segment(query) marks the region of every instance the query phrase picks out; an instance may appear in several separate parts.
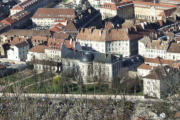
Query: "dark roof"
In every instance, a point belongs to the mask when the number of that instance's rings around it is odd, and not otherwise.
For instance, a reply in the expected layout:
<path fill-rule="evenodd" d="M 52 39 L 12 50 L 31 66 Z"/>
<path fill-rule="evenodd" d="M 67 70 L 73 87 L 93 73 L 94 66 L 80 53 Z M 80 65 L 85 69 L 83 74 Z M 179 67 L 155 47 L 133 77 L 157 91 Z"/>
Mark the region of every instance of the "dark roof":
<path fill-rule="evenodd" d="M 63 58 L 74 59 L 79 60 L 83 62 L 93 62 L 108 63 L 113 63 L 120 60 L 119 58 L 111 54 L 105 54 L 97 52 L 89 51 L 75 51 L 71 49 L 66 48 L 65 45 L 62 45 L 62 53 L 61 57 Z"/>

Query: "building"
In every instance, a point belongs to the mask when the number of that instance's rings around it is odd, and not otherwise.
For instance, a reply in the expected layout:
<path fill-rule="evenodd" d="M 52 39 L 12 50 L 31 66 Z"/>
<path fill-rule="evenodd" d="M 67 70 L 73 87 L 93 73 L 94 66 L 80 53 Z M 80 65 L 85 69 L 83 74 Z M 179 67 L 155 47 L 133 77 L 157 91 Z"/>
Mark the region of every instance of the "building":
<path fill-rule="evenodd" d="M 51 34 L 49 30 L 36 30 L 22 29 L 12 29 L 8 31 L 3 33 L 0 35 L 1 39 L 1 40 L 4 44 L 6 40 L 9 39 L 13 39 L 14 37 L 23 38 L 30 39 L 34 36 L 36 36 L 47 37 L 47 38 L 51 37 Z"/>
<path fill-rule="evenodd" d="M 158 57 L 156 58 L 144 58 L 144 63 L 140 65 L 137 69 L 137 71 L 138 75 L 143 77 L 149 74 L 150 74 L 150 72 L 154 69 L 158 67 L 163 67 L 168 66 L 174 68 L 178 68 L 179 65 L 177 61 L 171 60 L 166 60 Z"/>
<path fill-rule="evenodd" d="M 90 3 L 90 5 L 94 8 L 98 10 L 101 8 L 101 5 L 103 5 L 104 3 L 118 3 L 118 0 L 88 0 L 89 3 Z M 127 2 L 128 0 L 122 0 Z M 130 1 L 130 0 L 129 0 Z"/>
<path fill-rule="evenodd" d="M 25 61 L 27 58 L 27 56 L 29 48 L 29 43 L 28 45 L 27 41 L 18 41 L 14 42 L 14 40 L 11 44 L 10 48 L 7 52 L 7 58 L 10 60 L 21 61 Z"/>
<path fill-rule="evenodd" d="M 60 62 L 56 62 L 47 60 L 36 60 L 32 61 L 32 62 L 35 70 L 40 71 L 49 71 L 56 72 L 60 72 L 62 68 L 62 64 Z"/>
<path fill-rule="evenodd" d="M 33 46 L 40 45 L 47 45 L 48 43 L 48 37 L 40 36 L 34 36 L 31 38 L 31 42 Z"/>
<path fill-rule="evenodd" d="M 75 10 L 71 9 L 65 9 L 49 8 L 39 8 L 35 13 L 32 18 L 32 21 L 35 26 L 49 26 L 49 27 L 53 25 L 57 20 L 62 20 L 66 19 L 69 20 L 73 20 L 75 17 Z"/>
<path fill-rule="evenodd" d="M 133 3 L 131 2 L 125 2 L 115 3 L 111 2 L 113 3 L 105 3 L 101 6 L 100 10 L 101 16 L 102 14 L 102 19 L 110 18 L 111 17 L 118 16 L 124 19 L 133 19 L 134 17 L 134 10 Z"/>
<path fill-rule="evenodd" d="M 135 17 L 137 20 L 150 21 L 165 20 L 167 20 L 176 9 L 176 6 L 175 5 L 171 5 L 160 3 L 145 2 L 139 1 L 133 1 L 134 5 L 134 9 Z"/>
<path fill-rule="evenodd" d="M 78 30 L 76 26 L 73 22 L 72 20 L 60 20 L 56 21 L 56 23 L 50 27 L 50 31 L 54 32 L 55 33 L 63 32 L 68 34 L 72 36 L 76 36 L 78 34 Z"/>
<path fill-rule="evenodd" d="M 173 60 L 180 60 L 180 43 L 171 43 L 167 51 L 167 53 L 168 59 Z"/>
<path fill-rule="evenodd" d="M 46 5 L 51 1 L 48 0 L 24 0 L 22 1 L 16 5 L 12 8 L 10 10 L 10 15 L 13 15 L 24 10 L 26 10 L 31 13 L 35 12 L 37 8 L 42 7 Z"/>
<path fill-rule="evenodd" d="M 143 85 L 144 95 L 150 97 L 159 98 L 159 99 L 168 95 L 168 84 L 169 84 L 167 80 L 167 79 L 164 78 L 168 76 L 166 76 L 164 68 L 157 68 L 155 69 L 149 74 L 143 78 Z"/>
<path fill-rule="evenodd" d="M 167 39 L 167 40 L 160 39 L 156 40 L 151 40 L 149 37 L 146 37 L 142 38 L 142 39 L 138 41 L 138 47 L 139 55 L 140 55 L 147 58 L 155 58 L 159 57 L 164 59 L 167 60 L 180 60 L 180 44 L 176 42 L 171 41 Z"/>
<path fill-rule="evenodd" d="M 159 0 L 159 3 L 168 4 L 177 5 L 175 6 L 180 6 L 180 1 L 178 0 Z"/>
<path fill-rule="evenodd" d="M 75 51 L 72 49 L 66 48 L 63 44 L 62 49 L 62 56 L 61 54 L 62 61 L 63 71 L 67 71 L 72 74 L 75 73 L 81 77 L 83 81 L 83 83 L 92 82 L 96 81 L 95 80 L 95 78 L 98 79 L 103 79 L 103 82 L 112 82 L 113 78 L 117 76 L 121 69 L 121 65 L 122 63 L 121 59 L 114 56 L 110 54 L 105 54 L 96 52 L 88 51 Z"/>
<path fill-rule="evenodd" d="M 149 75 L 147 74 L 151 74 L 150 73 L 153 69 L 153 67 L 147 64 L 143 64 L 145 63 L 141 64 L 137 69 L 137 73 L 139 77 L 140 76 L 143 77 Z"/>
<path fill-rule="evenodd" d="M 158 57 L 156 58 L 144 58 L 144 63 L 153 67 L 164 66 L 171 66 L 175 63 L 177 62 L 173 60 L 166 60 Z"/>
<path fill-rule="evenodd" d="M 19 12 L 13 15 L 11 15 L 4 19 L 0 21 L 0 23 L 2 23 L 10 26 L 10 28 L 21 28 L 26 25 L 26 24 L 30 17 L 30 13 L 26 11 L 23 11 Z"/>
<path fill-rule="evenodd" d="M 81 46 L 83 46 L 89 49 L 103 53 L 109 53 L 114 54 L 121 55 L 124 57 L 128 57 L 134 55 L 136 55 L 138 52 L 138 41 L 141 37 L 140 35 L 136 34 L 130 34 L 127 29 L 109 29 L 111 30 L 103 29 L 96 29 L 92 28 L 88 29 L 84 28 L 86 29 L 81 29 L 77 36 L 77 42 L 79 42 Z"/>
<path fill-rule="evenodd" d="M 76 44 L 76 42 L 71 40 L 59 39 L 51 38 L 49 39 L 48 40 L 48 44 L 46 45 L 37 45 L 30 49 L 27 56 L 27 60 L 26 61 L 30 62 L 34 60 L 43 60 L 47 61 L 47 60 L 56 62 L 60 62 L 61 60 L 61 53 L 62 55 L 61 50 L 62 44 L 64 44 L 67 48 L 72 49 L 74 49 Z"/>
<path fill-rule="evenodd" d="M 45 49 L 49 47 L 47 46 L 42 45 L 38 45 L 34 47 L 29 50 L 27 56 L 27 60 L 25 61 L 29 62 L 35 60 L 45 60 L 46 59 L 45 50 Z"/>
<path fill-rule="evenodd" d="M 99 10 L 102 3 L 102 1 L 100 0 L 88 0 L 88 1 L 92 7 L 98 10 L 98 8 Z"/>
<path fill-rule="evenodd" d="M 0 34 L 4 32 L 5 32 L 10 29 L 10 26 L 6 24 L 2 23 L 0 23 Z"/>

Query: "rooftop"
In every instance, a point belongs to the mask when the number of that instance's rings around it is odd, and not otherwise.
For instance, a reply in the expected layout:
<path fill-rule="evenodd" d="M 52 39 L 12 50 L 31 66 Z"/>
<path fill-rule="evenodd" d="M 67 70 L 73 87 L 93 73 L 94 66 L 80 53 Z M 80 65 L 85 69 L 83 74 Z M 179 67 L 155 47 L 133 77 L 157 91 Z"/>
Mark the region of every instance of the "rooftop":
<path fill-rule="evenodd" d="M 177 61 L 170 60 L 166 60 L 158 57 L 156 58 L 144 58 L 144 62 L 147 63 L 151 63 L 162 64 L 171 65 Z"/>
<path fill-rule="evenodd" d="M 9 25 L 11 25 L 21 20 L 25 17 L 29 15 L 29 12 L 25 11 L 20 11 L 22 12 L 19 12 L 4 19 L 0 21 L 2 23 Z"/>
<path fill-rule="evenodd" d="M 111 64 L 115 62 L 120 60 L 120 59 L 116 57 L 111 54 L 106 54 L 90 51 L 77 51 L 77 50 L 75 51 L 72 49 L 67 48 L 65 45 L 62 45 L 62 53 L 61 57 L 63 58 L 70 59 L 78 60 L 84 62 L 95 62 L 104 63 Z M 75 48 L 76 50 L 76 46 L 75 44 Z"/>
<path fill-rule="evenodd" d="M 75 10 L 73 9 L 64 9 L 50 8 L 39 8 L 33 16 L 32 18 L 65 18 L 74 19 L 75 17 Z"/>
<path fill-rule="evenodd" d="M 169 47 L 168 52 L 173 53 L 180 53 L 180 43 L 171 43 L 171 45 Z"/>
<path fill-rule="evenodd" d="M 34 47 L 29 50 L 31 52 L 44 53 L 46 48 L 48 47 L 46 46 L 42 45 L 38 45 Z"/>
<path fill-rule="evenodd" d="M 96 29 L 90 28 L 92 29 L 84 28 L 82 29 L 81 29 L 77 36 L 77 39 L 84 40 L 100 41 L 109 41 L 124 40 L 133 40 L 139 38 L 141 38 L 141 35 L 135 34 L 129 34 L 127 29 L 113 29 L 109 30 L 105 29 Z"/>
<path fill-rule="evenodd" d="M 2 34 L 2 35 L 9 36 L 25 36 L 29 37 L 36 36 L 51 36 L 51 34 L 49 30 L 36 30 L 22 29 L 13 29 L 9 30 L 9 31 Z"/>
<path fill-rule="evenodd" d="M 143 69 L 152 70 L 153 68 L 153 67 L 149 65 L 142 63 L 144 64 L 142 64 L 137 68 L 139 69 Z"/>

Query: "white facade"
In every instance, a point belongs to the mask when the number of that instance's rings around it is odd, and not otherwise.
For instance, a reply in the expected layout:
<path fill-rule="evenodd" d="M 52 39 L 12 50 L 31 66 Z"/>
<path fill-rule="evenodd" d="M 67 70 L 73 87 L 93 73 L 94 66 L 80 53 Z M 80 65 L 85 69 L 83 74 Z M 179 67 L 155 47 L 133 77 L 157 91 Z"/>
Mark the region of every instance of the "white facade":
<path fill-rule="evenodd" d="M 79 42 L 81 46 L 86 46 L 92 48 L 92 49 L 102 53 L 113 53 L 123 55 L 123 57 L 127 57 L 131 56 L 130 40 L 126 40 L 122 41 L 124 40 L 114 41 L 109 41 L 111 42 L 104 41 L 100 42 L 102 41 L 95 41 L 85 40 L 81 40 L 77 39 L 77 42 Z"/>
<path fill-rule="evenodd" d="M 16 9 L 18 10 L 10 9 L 10 15 L 13 15 L 23 10 L 19 9 L 21 10 Z"/>
<path fill-rule="evenodd" d="M 180 53 L 177 53 L 167 52 L 167 59 L 174 60 L 180 60 Z"/>
<path fill-rule="evenodd" d="M 107 63 L 91 62 L 83 62 L 78 60 L 68 59 L 64 59 L 62 60 L 63 64 L 63 69 L 65 69 L 69 71 L 70 73 L 69 69 L 74 70 L 77 68 L 79 68 L 79 70 L 80 70 L 78 74 L 81 74 L 81 76 L 83 80 L 84 83 L 90 82 L 94 82 L 95 78 L 94 77 L 100 78 L 99 77 L 102 79 L 103 77 L 103 81 L 106 82 L 112 82 L 113 78 L 117 76 L 121 69 L 121 61 L 118 61 L 114 63 Z"/>
<path fill-rule="evenodd" d="M 143 77 L 148 75 L 149 73 L 150 75 L 151 69 L 146 69 L 138 68 L 137 70 L 138 76 L 139 76 Z"/>
<path fill-rule="evenodd" d="M 155 58 L 159 57 L 166 60 L 180 60 L 180 51 L 176 50 L 178 51 L 174 52 L 172 51 L 171 53 L 169 50 L 170 46 L 172 48 L 174 46 L 171 46 L 173 44 L 168 43 L 166 48 L 162 46 L 164 45 L 162 44 L 157 45 L 157 47 L 147 47 L 147 44 L 149 44 L 140 40 L 138 43 L 138 47 L 139 55 L 140 55 L 147 58 Z M 180 44 L 176 43 L 172 43 L 177 45 L 174 47 L 180 46 Z"/>
<path fill-rule="evenodd" d="M 33 52 L 29 51 L 27 56 L 27 60 L 26 61 L 41 60 L 51 60 L 56 61 L 56 62 L 61 60 L 61 50 L 55 49 L 45 48 L 44 52 Z"/>
<path fill-rule="evenodd" d="M 13 15 L 21 11 L 26 10 L 29 12 L 34 12 L 38 7 L 42 7 L 46 5 L 49 1 L 50 0 L 24 0 L 22 1 L 16 5 L 14 6 L 12 6 L 14 7 L 10 9 L 10 15 Z"/>
<path fill-rule="evenodd" d="M 166 81 L 162 80 L 160 80 L 152 78 L 151 79 L 149 78 L 143 78 L 143 85 L 144 95 L 151 97 L 159 98 L 159 99 L 163 97 L 161 96 L 165 96 L 169 93 L 165 92 L 169 89 L 167 89 L 168 87 Z"/>
<path fill-rule="evenodd" d="M 144 78 L 143 81 L 144 95 L 150 96 L 153 97 L 161 98 L 160 93 L 160 80 L 150 79 Z"/>
<path fill-rule="evenodd" d="M 61 68 L 57 65 L 50 65 L 40 64 L 36 63 L 35 65 L 34 63 L 34 69 L 40 71 L 50 71 L 57 72 L 61 71 Z"/>
<path fill-rule="evenodd" d="M 45 60 L 46 58 L 46 57 L 45 53 L 32 52 L 28 52 L 27 56 L 27 60 L 25 61 L 32 61 L 36 59 L 37 60 Z"/>
<path fill-rule="evenodd" d="M 105 18 L 113 17 L 117 15 L 117 10 L 104 8 L 100 8 L 100 12 L 102 16 L 102 19 L 107 19 Z"/>
<path fill-rule="evenodd" d="M 56 49 L 49 48 L 45 49 L 45 54 L 47 59 L 55 61 L 60 61 L 61 57 L 61 50 L 60 49 Z"/>
<path fill-rule="evenodd" d="M 7 52 L 7 56 L 9 60 L 21 61 L 25 61 L 26 60 L 29 48 L 29 47 L 28 43 L 26 46 L 19 47 L 15 45 L 12 45 L 8 51 Z"/>
<path fill-rule="evenodd" d="M 32 16 L 32 21 L 34 25 L 39 26 L 52 26 L 54 24 L 56 20 L 60 20 L 61 19 L 51 18 L 33 18 Z"/>
<path fill-rule="evenodd" d="M 140 55 L 147 58 L 155 58 L 160 57 L 164 59 L 168 59 L 166 49 L 161 49 L 147 48 L 145 44 L 143 42 L 139 41 L 138 46 L 138 50 Z"/>

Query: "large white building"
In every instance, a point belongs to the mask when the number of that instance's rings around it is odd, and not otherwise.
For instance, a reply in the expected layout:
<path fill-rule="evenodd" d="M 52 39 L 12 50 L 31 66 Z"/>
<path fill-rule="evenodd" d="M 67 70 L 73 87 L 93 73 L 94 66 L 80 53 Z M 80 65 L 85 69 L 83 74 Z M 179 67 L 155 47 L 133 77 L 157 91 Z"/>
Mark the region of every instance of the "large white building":
<path fill-rule="evenodd" d="M 176 6 L 171 4 L 154 3 L 150 2 L 145 2 L 139 1 L 135 0 L 137 1 L 133 1 L 134 5 L 134 8 L 135 18 L 139 20 L 150 21 L 164 20 L 168 19 L 171 15 L 176 9 Z"/>
<path fill-rule="evenodd" d="M 49 8 L 39 8 L 32 17 L 32 21 L 35 26 L 49 26 L 49 27 L 53 25 L 56 21 L 61 20 L 67 19 L 68 20 L 73 20 L 75 17 L 75 10 L 71 9 L 65 9 Z"/>
<path fill-rule="evenodd" d="M 137 69 L 138 76 L 144 77 L 145 76 L 149 74 L 150 74 L 150 73 L 154 68 L 159 67 L 170 66 L 168 67 L 178 68 L 176 67 L 178 64 L 178 62 L 173 60 L 166 60 L 158 57 L 156 58 L 144 58 L 144 63 L 140 65 Z"/>
<path fill-rule="evenodd" d="M 106 19 L 107 18 L 116 16 L 116 15 L 124 19 L 133 19 L 134 17 L 134 10 L 133 3 L 131 2 L 122 2 L 118 3 L 110 2 L 106 2 L 102 4 L 100 10 L 101 16 L 102 14 L 102 19 Z"/>
<path fill-rule="evenodd" d="M 25 61 L 29 61 L 28 62 L 30 61 L 37 60 L 45 60 L 46 59 L 45 50 L 47 47 L 47 46 L 42 45 L 38 45 L 30 49 L 27 55 L 27 60 Z"/>
<path fill-rule="evenodd" d="M 140 40 L 139 39 L 138 46 L 138 50 L 140 55 L 147 58 L 155 58 L 159 57 L 167 60 L 180 60 L 180 43 L 172 42 L 168 40 L 164 40 L 160 39 L 156 40 L 152 40 L 148 37 L 145 37 Z"/>
<path fill-rule="evenodd" d="M 77 36 L 77 42 L 79 42 L 81 46 L 83 46 L 96 51 L 103 53 L 108 53 L 122 55 L 125 57 L 129 57 L 129 56 L 137 54 L 138 46 L 138 40 L 142 37 L 136 34 L 129 34 L 127 29 L 113 29 L 109 30 L 103 29 L 96 29 L 90 28 L 92 29 L 81 29 Z"/>
<path fill-rule="evenodd" d="M 74 50 L 66 48 L 63 45 L 62 48 L 62 62 L 63 70 L 68 72 L 69 73 L 75 73 L 81 77 L 84 83 L 89 82 L 93 82 L 97 80 L 98 79 L 102 79 L 103 82 L 112 82 L 113 79 L 117 76 L 121 69 L 122 64 L 122 60 L 121 59 L 110 54 L 104 54 L 96 52 L 90 51 L 78 51 L 74 52 Z M 79 73 L 76 73 L 77 72 Z"/>
<path fill-rule="evenodd" d="M 29 44 L 25 41 L 23 41 L 18 43 L 12 44 L 11 44 L 10 48 L 7 52 L 7 58 L 10 60 L 21 61 L 25 61 L 26 60 L 29 48 Z"/>
<path fill-rule="evenodd" d="M 150 97 L 159 98 L 159 99 L 163 97 L 167 97 L 170 90 L 168 89 L 173 82 L 178 82 L 176 81 L 171 81 L 171 84 L 166 78 L 168 74 L 167 72 L 166 74 L 167 70 L 165 73 L 165 69 L 167 68 L 159 67 L 150 72 L 150 74 L 149 74 L 143 78 L 143 85 L 144 95 Z"/>

